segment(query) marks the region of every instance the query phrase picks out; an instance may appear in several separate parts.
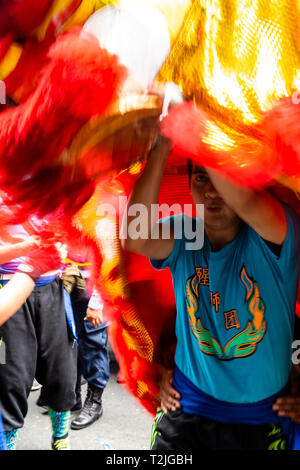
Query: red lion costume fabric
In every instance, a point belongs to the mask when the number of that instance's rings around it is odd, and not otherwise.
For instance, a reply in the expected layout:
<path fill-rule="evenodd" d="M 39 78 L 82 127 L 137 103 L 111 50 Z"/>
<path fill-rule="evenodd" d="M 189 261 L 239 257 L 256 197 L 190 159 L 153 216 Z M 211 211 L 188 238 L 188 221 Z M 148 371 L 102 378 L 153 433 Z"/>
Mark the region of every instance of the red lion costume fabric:
<path fill-rule="evenodd" d="M 123 209 L 119 207 L 119 196 L 127 197 L 143 167 L 147 138 L 139 142 L 134 126 L 135 119 L 159 116 L 163 104 L 158 96 L 134 97 L 130 104 L 119 93 L 127 73 L 116 57 L 101 49 L 93 38 L 81 33 L 80 27 L 95 10 L 108 2 L 71 0 L 66 3 L 52 0 L 0 0 L 0 77 L 5 84 L 8 99 L 0 114 L 0 188 L 3 201 L 0 213 L 2 224 L 23 222 L 30 214 L 40 218 L 39 233 L 46 238 L 54 233 L 69 244 L 69 249 L 76 251 L 82 242 L 90 247 L 90 259 L 93 264 L 93 279 L 105 299 L 105 314 L 111 321 L 110 338 L 129 391 L 135 395 L 146 409 L 154 413 L 159 402 L 156 364 L 172 367 L 176 340 L 174 332 L 175 304 L 170 273 L 153 271 L 148 260 L 121 251 L 119 237 L 119 225 Z M 230 8 L 222 8 L 223 3 L 190 0 L 182 20 L 182 25 L 174 36 L 171 52 L 159 75 L 160 82 L 173 81 L 182 87 L 185 98 L 191 102 L 173 109 L 162 125 L 162 131 L 176 143 L 176 151 L 170 159 L 160 192 L 160 203 L 191 204 L 185 165 L 186 156 L 202 164 L 216 168 L 237 182 L 256 189 L 269 187 L 298 210 L 298 200 L 294 193 L 299 190 L 298 109 L 290 99 L 296 89 L 300 58 L 295 21 L 288 4 L 272 5 L 265 11 L 258 0 L 245 7 L 245 2 L 230 0 Z M 256 78 L 264 76 L 264 57 L 269 60 L 269 73 L 262 91 Z M 109 224 L 115 235 L 108 241 L 101 230 L 103 222 Z M 114 216 L 105 215 L 100 208 L 107 203 L 115 208 Z M 285 44 L 285 54 L 281 54 L 281 44 Z"/>

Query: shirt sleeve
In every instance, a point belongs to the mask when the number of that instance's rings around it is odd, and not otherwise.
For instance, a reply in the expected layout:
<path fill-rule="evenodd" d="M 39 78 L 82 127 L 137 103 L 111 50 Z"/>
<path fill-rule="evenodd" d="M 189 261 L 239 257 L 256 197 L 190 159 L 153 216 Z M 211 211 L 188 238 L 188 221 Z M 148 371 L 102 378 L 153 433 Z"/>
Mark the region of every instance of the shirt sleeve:
<path fill-rule="evenodd" d="M 153 267 L 158 270 L 159 270 L 167 268 L 173 269 L 172 268 L 176 263 L 176 261 L 180 251 L 181 241 L 180 239 L 175 239 L 175 242 L 174 247 L 171 253 L 166 259 L 161 260 L 151 259 L 150 257 L 150 262 Z"/>
<path fill-rule="evenodd" d="M 94 310 L 102 310 L 103 308 L 103 301 L 98 291 L 94 288 L 88 304 L 88 308 L 90 308 Z"/>
<path fill-rule="evenodd" d="M 287 260 L 292 258 L 299 257 L 300 253 L 300 218 L 298 214 L 292 209 L 284 205 L 285 212 L 287 224 L 287 234 L 285 240 L 283 244 L 282 249 L 283 256 L 287 258 Z"/>
<path fill-rule="evenodd" d="M 188 241 L 185 236 L 185 230 L 184 226 L 185 222 L 184 214 L 178 214 L 180 215 L 173 216 L 159 220 L 159 223 L 169 223 L 170 227 L 173 228 L 174 232 L 175 241 L 173 249 L 169 256 L 167 258 L 159 260 L 150 258 L 150 262 L 153 267 L 158 270 L 169 268 L 172 272 L 174 269 L 177 261 L 180 254 L 184 252 L 185 248 L 185 242 Z"/>
<path fill-rule="evenodd" d="M 285 214 L 287 226 L 287 231 L 285 239 L 281 247 L 279 255 L 274 253 L 264 240 L 252 229 L 250 229 L 251 236 L 254 238 L 255 242 L 261 246 L 273 259 L 277 261 L 279 265 L 285 266 L 289 264 L 290 262 L 300 258 L 300 218 L 298 214 L 292 209 L 288 205 L 282 204 Z"/>

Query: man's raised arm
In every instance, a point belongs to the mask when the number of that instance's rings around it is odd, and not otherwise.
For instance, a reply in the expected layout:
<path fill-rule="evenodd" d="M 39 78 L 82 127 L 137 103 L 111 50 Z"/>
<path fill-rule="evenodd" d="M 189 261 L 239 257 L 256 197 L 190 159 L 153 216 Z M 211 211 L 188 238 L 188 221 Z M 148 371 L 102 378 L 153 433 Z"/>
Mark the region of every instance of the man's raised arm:
<path fill-rule="evenodd" d="M 161 234 L 161 229 L 157 240 L 151 237 L 155 230 L 159 230 L 159 225 L 151 216 L 152 204 L 158 204 L 159 191 L 166 163 L 171 150 L 171 143 L 165 137 L 159 136 L 158 137 L 155 147 L 150 151 L 144 171 L 136 183 L 128 202 L 125 215 L 123 219 L 121 230 L 122 239 L 121 242 L 124 249 L 156 259 L 163 259 L 168 257 L 172 251 L 174 246 L 174 236 L 172 230 L 170 239 L 162 239 Z M 143 209 L 142 213 L 145 214 L 145 220 L 142 220 L 142 224 L 146 224 L 147 228 L 144 238 L 136 238 L 132 232 L 130 227 L 139 212 L 137 204 L 142 205 Z"/>
<path fill-rule="evenodd" d="M 28 255 L 31 251 L 41 245 L 41 241 L 40 237 L 36 236 L 30 236 L 27 240 L 17 243 L 0 246 L 0 265 L 4 264 L 17 258 Z"/>
<path fill-rule="evenodd" d="M 284 242 L 287 230 L 286 220 L 283 207 L 272 195 L 265 191 L 257 192 L 243 187 L 231 182 L 223 177 L 216 170 L 206 169 L 206 170 L 213 185 L 224 201 L 241 219 L 255 230 L 264 240 L 280 245 Z"/>

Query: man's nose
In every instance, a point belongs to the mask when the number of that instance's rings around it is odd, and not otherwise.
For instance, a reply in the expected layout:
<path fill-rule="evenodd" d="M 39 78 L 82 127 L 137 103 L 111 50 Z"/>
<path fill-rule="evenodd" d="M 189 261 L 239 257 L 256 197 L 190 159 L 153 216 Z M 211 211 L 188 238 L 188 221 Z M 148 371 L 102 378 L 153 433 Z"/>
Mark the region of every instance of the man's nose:
<path fill-rule="evenodd" d="M 217 191 L 211 182 L 208 182 L 205 188 L 205 198 L 214 199 L 219 197 L 219 195 Z"/>

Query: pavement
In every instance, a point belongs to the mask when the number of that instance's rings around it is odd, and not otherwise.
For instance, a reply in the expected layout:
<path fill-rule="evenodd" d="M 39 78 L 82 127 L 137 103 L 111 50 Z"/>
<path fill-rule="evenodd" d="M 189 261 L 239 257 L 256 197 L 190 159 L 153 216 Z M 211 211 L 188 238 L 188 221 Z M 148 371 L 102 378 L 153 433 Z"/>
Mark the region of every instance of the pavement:
<path fill-rule="evenodd" d="M 111 362 L 111 376 L 107 386 L 103 394 L 103 413 L 102 417 L 90 426 L 81 430 L 70 430 L 70 437 L 72 450 L 149 450 L 153 417 L 141 406 L 137 400 L 127 392 L 117 381 L 118 366 L 113 359 Z M 47 414 L 43 414 L 43 409 L 36 405 L 36 401 L 39 396 L 39 390 L 31 392 L 28 401 L 29 407 L 24 426 L 19 432 L 17 444 L 17 450 L 49 450 L 51 438 L 51 428 L 50 419 Z M 85 396 L 87 385 L 82 385 L 83 397 Z M 72 414 L 72 418 L 76 416 L 77 412 Z"/>

